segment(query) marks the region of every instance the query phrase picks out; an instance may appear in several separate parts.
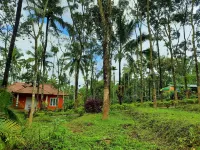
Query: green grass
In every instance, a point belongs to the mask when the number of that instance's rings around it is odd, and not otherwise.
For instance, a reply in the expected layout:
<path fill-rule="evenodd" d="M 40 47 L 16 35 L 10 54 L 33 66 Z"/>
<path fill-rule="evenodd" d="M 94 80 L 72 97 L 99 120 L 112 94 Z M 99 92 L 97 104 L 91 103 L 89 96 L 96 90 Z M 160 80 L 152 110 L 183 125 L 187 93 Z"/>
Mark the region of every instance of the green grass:
<path fill-rule="evenodd" d="M 108 120 L 102 120 L 102 114 L 86 114 L 79 118 L 77 114 L 70 114 L 66 116 L 56 114 L 55 116 L 50 115 L 43 113 L 41 113 L 34 118 L 33 122 L 32 127 L 25 127 L 22 132 L 25 139 L 27 143 L 25 149 L 45 149 L 49 148 L 58 149 L 72 149 L 76 150 L 81 149 L 85 150 L 92 149 L 98 149 L 119 150 L 124 149 L 147 150 L 153 150 L 159 148 L 152 142 L 146 142 L 139 139 L 135 130 L 135 123 L 131 116 L 127 116 L 117 111 L 113 111 L 115 112 L 111 112 Z"/>
<path fill-rule="evenodd" d="M 189 149 L 192 147 L 199 147 L 200 145 L 200 131 L 199 133 L 200 127 L 200 118 L 199 114 L 192 112 L 183 111 L 175 109 L 163 109 L 159 108 L 155 109 L 151 108 L 140 108 L 132 107 L 132 109 L 129 109 L 129 115 L 132 115 L 137 123 L 137 127 L 141 132 L 140 136 L 148 141 L 152 141 L 152 139 L 159 145 L 164 145 L 168 147 L 167 149 Z"/>
<path fill-rule="evenodd" d="M 134 131 L 135 127 L 135 124 L 133 120 L 129 117 L 124 115 L 117 112 L 112 112 L 108 120 L 102 120 L 102 115 L 100 114 L 87 114 L 84 116 L 74 120 L 73 121 L 68 123 L 67 125 L 72 133 L 73 137 L 79 136 L 79 140 L 75 143 L 73 143 L 77 146 L 83 147 L 86 149 L 105 149 L 103 148 L 112 149 L 156 149 L 156 146 L 154 144 L 140 141 L 137 138 L 136 132 Z M 75 141 L 77 140 L 76 138 Z"/>
<path fill-rule="evenodd" d="M 94 149 L 106 149 L 110 150 L 133 149 L 139 150 L 160 149 L 164 150 L 189 149 L 193 148 L 198 149 L 200 145 L 200 118 L 199 113 L 182 110 L 175 108 L 159 108 L 155 109 L 150 107 L 137 107 L 131 104 L 125 104 L 121 105 L 112 105 L 108 120 L 102 120 L 102 114 L 85 114 L 81 117 L 73 111 L 65 112 L 39 112 L 34 118 L 32 127 L 28 128 L 25 125 L 22 132 L 27 144 L 24 149 L 72 149 L 79 149 L 83 150 Z"/>

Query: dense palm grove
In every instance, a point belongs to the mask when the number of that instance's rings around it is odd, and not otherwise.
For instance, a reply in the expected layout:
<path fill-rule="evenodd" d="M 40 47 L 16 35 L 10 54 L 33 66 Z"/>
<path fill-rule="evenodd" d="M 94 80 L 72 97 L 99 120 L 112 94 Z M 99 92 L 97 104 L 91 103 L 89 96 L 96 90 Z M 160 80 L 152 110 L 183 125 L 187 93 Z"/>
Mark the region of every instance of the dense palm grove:
<path fill-rule="evenodd" d="M 70 94 L 68 99 L 74 100 L 74 109 L 76 110 L 80 105 L 81 101 L 94 100 L 103 102 L 103 120 L 108 118 L 110 104 L 117 103 L 121 104 L 123 103 L 142 102 L 149 101 L 153 102 L 153 107 L 157 107 L 157 100 L 167 99 L 169 95 L 164 95 L 161 89 L 169 85 L 174 86 L 174 92 L 172 97 L 176 102 L 178 99 L 188 98 L 192 95 L 188 85 L 190 84 L 197 85 L 197 93 L 196 96 L 200 104 L 200 87 L 199 64 L 200 36 L 200 0 L 88 0 L 2 0 L 0 4 L 0 77 L 1 87 L 5 88 L 10 84 L 16 82 L 28 82 L 33 84 L 34 89 L 32 95 L 32 105 L 28 123 L 31 125 L 33 117 L 34 105 L 36 97 L 37 85 L 46 83 L 50 83 L 60 90 Z M 28 46 L 32 48 L 21 47 L 17 45 L 20 40 L 24 40 L 24 46 Z"/>

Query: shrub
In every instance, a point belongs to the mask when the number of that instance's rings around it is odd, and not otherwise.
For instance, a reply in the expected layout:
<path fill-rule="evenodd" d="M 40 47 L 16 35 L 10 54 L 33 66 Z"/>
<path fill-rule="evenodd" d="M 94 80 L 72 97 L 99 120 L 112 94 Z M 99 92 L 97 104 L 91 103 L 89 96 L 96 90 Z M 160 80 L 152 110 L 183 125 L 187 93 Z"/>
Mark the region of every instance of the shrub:
<path fill-rule="evenodd" d="M 74 101 L 72 100 L 65 100 L 64 105 L 63 103 L 64 111 L 68 111 L 66 110 L 71 109 L 74 107 Z"/>
<path fill-rule="evenodd" d="M 85 111 L 84 107 L 80 106 L 82 107 L 78 107 L 77 110 L 76 108 L 74 112 L 79 114 L 79 116 L 83 116 L 85 112 Z"/>
<path fill-rule="evenodd" d="M 102 106 L 103 104 L 101 100 L 95 99 L 88 99 L 85 103 L 84 107 L 85 105 L 85 111 L 89 113 L 98 113 L 102 111 Z"/>
<path fill-rule="evenodd" d="M 12 95 L 4 89 L 0 89 L 0 111 L 5 111 L 6 108 L 10 105 L 11 105 L 11 101 Z"/>

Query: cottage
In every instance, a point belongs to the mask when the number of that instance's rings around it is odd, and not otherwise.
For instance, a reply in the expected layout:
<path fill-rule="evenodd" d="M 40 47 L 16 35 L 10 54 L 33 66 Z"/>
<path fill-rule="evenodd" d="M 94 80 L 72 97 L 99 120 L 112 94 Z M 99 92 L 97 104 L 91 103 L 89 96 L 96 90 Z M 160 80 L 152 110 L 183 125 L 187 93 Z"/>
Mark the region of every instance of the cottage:
<path fill-rule="evenodd" d="M 40 109 L 42 106 L 42 104 L 46 104 L 45 105 L 48 110 L 62 109 L 63 108 L 64 100 L 64 96 L 66 96 L 67 95 L 62 92 L 60 90 L 60 92 L 51 85 L 49 84 L 44 84 L 43 100 L 41 100 L 42 86 L 43 85 L 38 86 L 36 92 L 36 96 L 35 107 Z M 13 94 L 13 105 L 15 108 L 27 110 L 31 107 L 32 95 L 33 88 L 32 84 L 28 83 L 25 83 L 17 82 L 13 84 L 8 86 L 7 90 Z"/>

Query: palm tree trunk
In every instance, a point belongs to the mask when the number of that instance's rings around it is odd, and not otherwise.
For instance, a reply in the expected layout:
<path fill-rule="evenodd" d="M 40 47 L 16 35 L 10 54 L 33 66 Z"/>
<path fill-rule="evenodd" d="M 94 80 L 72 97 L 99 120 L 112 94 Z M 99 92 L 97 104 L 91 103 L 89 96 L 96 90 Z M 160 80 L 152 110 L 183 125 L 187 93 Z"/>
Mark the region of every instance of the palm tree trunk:
<path fill-rule="evenodd" d="M 110 89 L 109 91 L 110 83 L 110 57 L 109 50 L 110 38 L 110 34 L 109 30 L 112 29 L 108 26 L 110 26 L 109 18 L 111 14 L 111 0 L 108 0 L 107 3 L 107 9 L 109 10 L 104 10 L 105 6 L 103 9 L 102 1 L 100 0 L 98 0 L 99 11 L 101 16 L 103 28 L 103 40 L 102 44 L 103 48 L 103 66 L 104 84 L 104 92 L 103 109 L 103 114 L 102 119 L 104 120 L 108 118 L 110 106 Z M 105 15 L 105 11 L 107 11 L 107 15 Z"/>
<path fill-rule="evenodd" d="M 79 104 L 78 99 L 78 83 L 79 73 L 79 69 L 80 61 L 77 61 L 77 64 L 75 74 L 75 91 L 74 104 L 75 109 L 79 108 L 78 107 L 78 102 Z"/>
<path fill-rule="evenodd" d="M 90 85 L 90 89 L 92 97 L 93 99 L 94 95 L 94 91 L 93 84 L 94 72 L 94 68 L 92 60 L 91 62 L 91 72 Z"/>
<path fill-rule="evenodd" d="M 45 69 L 46 65 L 45 63 L 46 59 L 45 61 L 46 57 L 44 56 L 46 56 L 47 42 L 48 44 L 47 40 L 48 42 L 48 31 L 50 18 L 48 16 L 47 19 L 46 28 L 45 43 L 43 51 L 43 58 L 42 62 L 43 66 L 43 73 L 42 86 L 41 101 L 43 101 L 43 96 L 44 98 L 43 94 L 44 96 L 43 92 L 44 94 L 44 79 L 45 73 L 46 67 Z"/>
<path fill-rule="evenodd" d="M 191 12 L 191 16 L 190 20 L 191 18 L 192 33 L 192 44 L 194 53 L 195 63 L 196 72 L 197 86 L 198 90 L 197 88 L 198 92 L 198 101 L 200 105 L 200 80 L 199 75 L 198 62 L 197 55 L 197 51 L 195 43 L 195 29 L 193 19 L 193 12 L 195 0 L 192 0 L 192 7 Z"/>
<path fill-rule="evenodd" d="M 121 57 L 119 60 L 119 91 L 118 96 L 119 100 L 119 104 L 122 105 L 122 91 L 121 78 Z"/>
<path fill-rule="evenodd" d="M 143 52 L 142 41 L 142 28 L 140 25 L 139 29 L 140 35 L 140 83 L 141 87 L 140 92 L 140 99 L 142 104 L 143 102 L 143 67 L 142 69 L 143 65 L 142 66 L 143 62 L 143 57 L 142 50 Z"/>
<path fill-rule="evenodd" d="M 149 6 L 150 8 L 149 4 L 149 0 L 147 0 L 147 20 L 148 28 L 149 36 L 150 52 L 150 64 L 151 76 L 151 80 L 153 85 L 152 87 L 153 103 L 154 108 L 158 107 L 157 106 L 156 97 L 156 91 L 154 77 L 153 62 L 153 54 L 152 56 L 153 52 L 152 38 L 150 25 L 150 21 Z"/>
<path fill-rule="evenodd" d="M 158 60 L 159 74 L 159 89 L 160 89 L 162 89 L 162 70 L 161 65 L 160 52 L 159 42 L 158 35 L 158 31 L 156 31 L 157 33 L 157 38 L 156 36 L 157 40 L 156 38 L 156 43 L 158 55 Z M 159 90 L 160 92 L 159 91 L 160 95 L 161 96 L 162 96 L 161 93 L 161 91 Z M 161 99 L 162 99 L 162 98 L 161 97 Z"/>
<path fill-rule="evenodd" d="M 183 64 L 184 78 L 184 82 L 186 98 L 189 98 L 189 93 L 187 85 L 187 68 L 186 64 L 187 56 L 186 52 L 187 50 L 187 45 L 186 41 L 187 43 L 186 38 L 185 27 L 185 23 L 183 26 L 184 40 L 184 60 Z"/>
<path fill-rule="evenodd" d="M 36 90 L 36 86 L 38 71 L 38 52 L 37 47 L 38 43 L 37 40 L 39 39 L 35 38 L 35 63 L 34 68 L 33 79 L 33 83 L 32 87 L 33 85 L 32 97 L 31 108 L 29 116 L 29 125 L 33 124 L 32 123 L 34 110 L 35 110 L 35 100 Z"/>
<path fill-rule="evenodd" d="M 11 39 L 9 50 L 8 55 L 6 62 L 6 66 L 5 68 L 4 75 L 2 83 L 3 88 L 4 87 L 6 87 L 8 83 L 9 72 L 12 61 L 12 55 L 15 43 L 15 41 L 17 34 L 19 24 L 21 16 L 21 14 L 22 4 L 23 0 L 19 0 L 18 3 L 16 15 L 15 23 L 12 36 Z"/>
<path fill-rule="evenodd" d="M 86 78 L 86 98 L 85 99 L 86 102 L 88 98 L 88 77 Z M 88 76 L 88 75 L 87 75 Z"/>
<path fill-rule="evenodd" d="M 169 47 L 171 58 L 171 66 L 173 79 L 174 89 L 174 100 L 178 100 L 177 90 L 176 87 L 177 89 L 176 84 L 176 78 L 174 64 L 174 57 L 173 59 L 174 56 L 172 46 L 171 31 L 170 23 L 169 18 L 168 16 L 168 21 L 167 25 L 168 29 L 168 34 L 169 44 L 170 42 Z"/>

